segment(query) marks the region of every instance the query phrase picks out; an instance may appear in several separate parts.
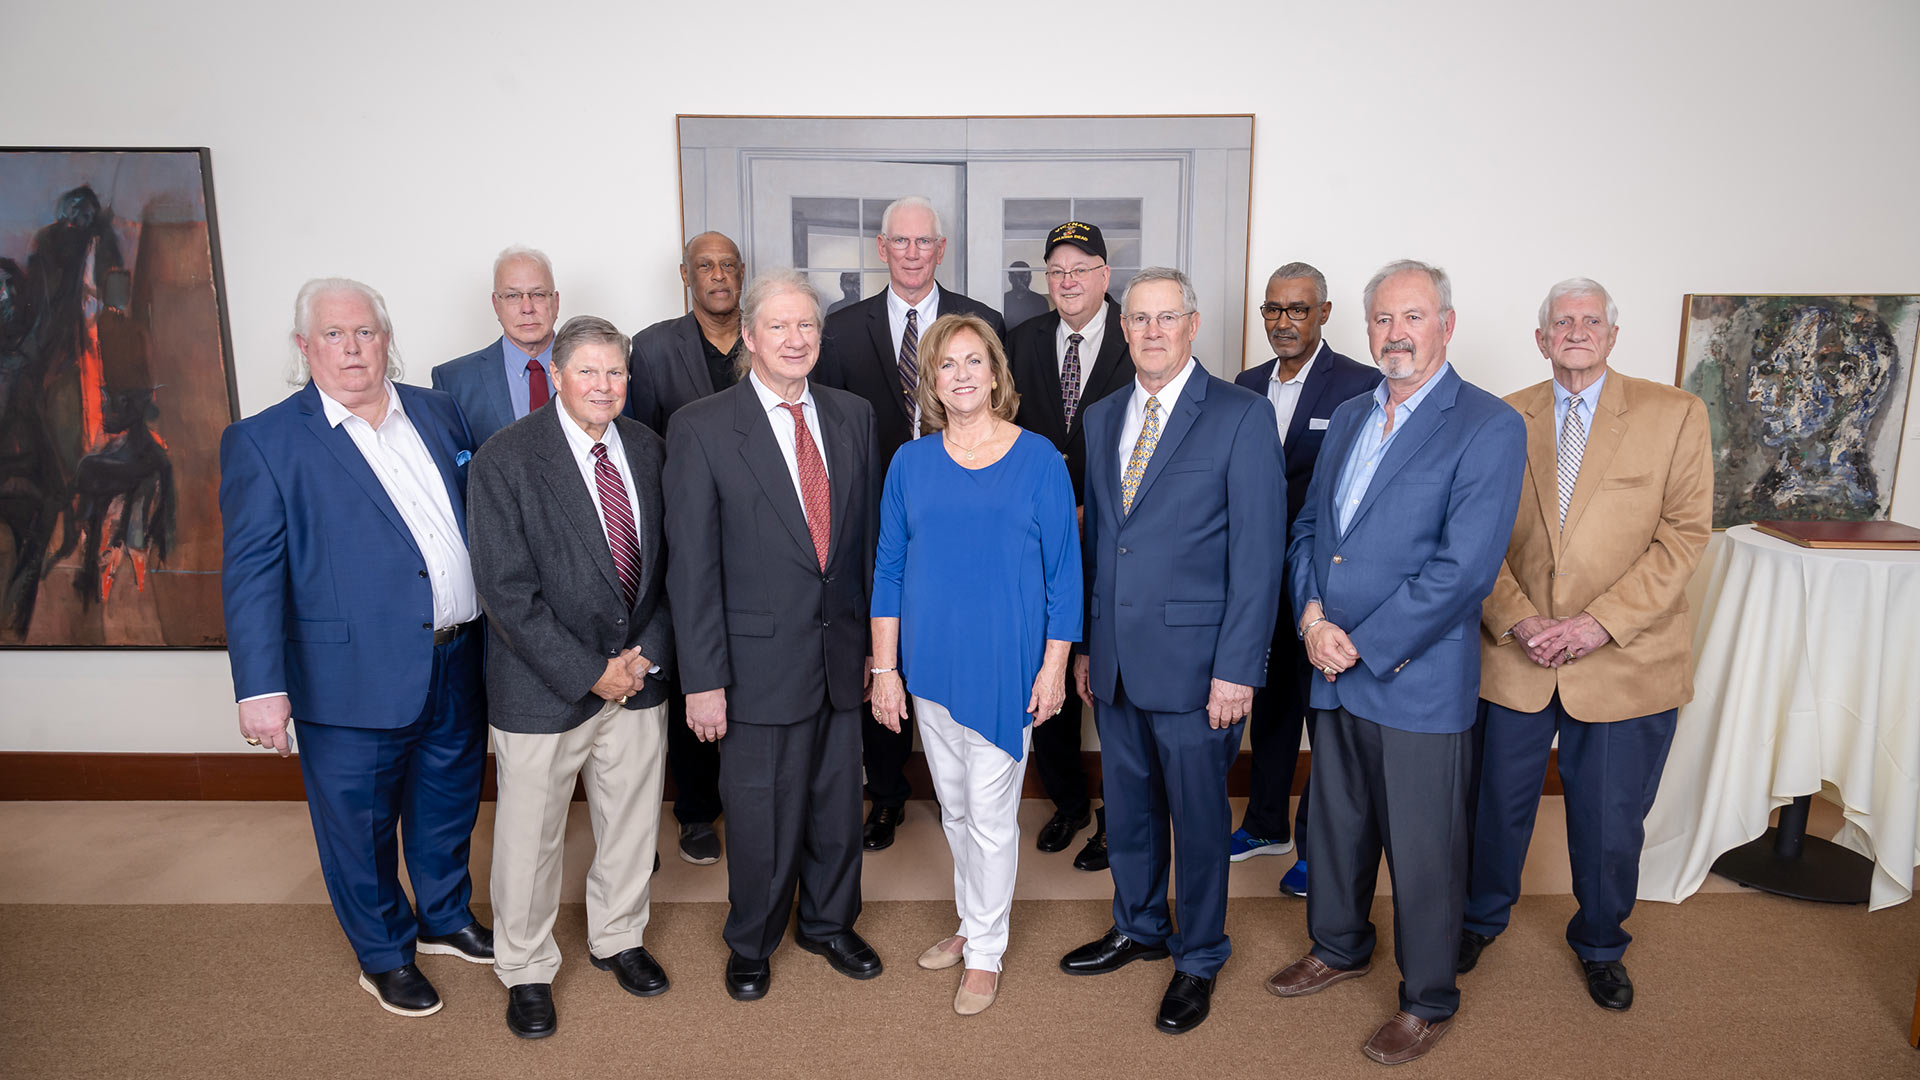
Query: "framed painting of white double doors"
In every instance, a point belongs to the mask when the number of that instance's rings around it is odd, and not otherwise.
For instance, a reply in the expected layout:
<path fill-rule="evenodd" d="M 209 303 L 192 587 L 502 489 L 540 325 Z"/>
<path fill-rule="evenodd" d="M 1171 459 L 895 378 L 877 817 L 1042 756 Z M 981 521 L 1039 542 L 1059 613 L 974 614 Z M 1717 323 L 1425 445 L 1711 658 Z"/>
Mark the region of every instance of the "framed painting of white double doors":
<path fill-rule="evenodd" d="M 828 308 L 879 292 L 887 283 L 875 246 L 881 210 L 896 197 L 927 196 L 940 214 L 949 245 L 936 277 L 942 285 L 1004 311 L 1010 325 L 1048 309 L 1042 263 L 1044 236 L 1053 226 L 1072 219 L 1098 225 L 1106 238 L 1115 299 L 1140 267 L 1177 266 L 1193 280 L 1203 314 L 1196 352 L 1207 367 L 1224 376 L 1240 370 L 1245 332 L 1252 116 L 850 118 L 681 115 L 678 119 L 684 236 L 718 230 L 739 242 L 750 271 L 791 266 L 808 274 Z"/>

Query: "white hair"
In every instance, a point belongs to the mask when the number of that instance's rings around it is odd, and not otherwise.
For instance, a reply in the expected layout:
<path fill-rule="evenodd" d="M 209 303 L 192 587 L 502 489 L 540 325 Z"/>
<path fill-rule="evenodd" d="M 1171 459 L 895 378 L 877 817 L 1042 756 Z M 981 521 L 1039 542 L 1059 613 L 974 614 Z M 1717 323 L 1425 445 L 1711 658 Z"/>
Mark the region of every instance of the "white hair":
<path fill-rule="evenodd" d="M 1379 287 L 1390 278 L 1404 272 L 1417 271 L 1426 274 L 1436 296 L 1438 310 L 1434 314 L 1441 315 L 1453 310 L 1450 279 L 1443 269 L 1417 260 L 1402 259 L 1388 263 L 1373 275 L 1363 290 L 1363 311 L 1370 319 L 1373 299 Z"/>
<path fill-rule="evenodd" d="M 915 195 L 902 197 L 889 204 L 883 212 L 881 220 L 881 235 L 892 236 L 891 224 L 897 210 L 910 208 L 919 208 L 928 211 L 934 221 L 934 234 L 936 238 L 945 238 L 944 230 L 940 215 L 931 202 L 925 197 Z"/>
<path fill-rule="evenodd" d="M 1156 281 L 1173 281 L 1180 287 L 1184 307 L 1188 313 L 1198 310 L 1197 295 L 1188 276 L 1173 267 L 1147 267 L 1137 272 L 1129 282 L 1123 293 L 1121 305 L 1123 311 L 1129 310 L 1131 293 L 1140 285 Z"/>
<path fill-rule="evenodd" d="M 527 246 L 513 245 L 504 249 L 496 256 L 493 266 L 493 279 L 497 282 L 501 270 L 508 262 L 516 260 L 529 260 L 538 264 L 550 283 L 555 279 L 551 262 L 544 252 Z"/>
<path fill-rule="evenodd" d="M 317 304 L 322 296 L 345 294 L 357 295 L 367 302 L 381 330 L 387 337 L 387 378 L 398 382 L 403 376 L 403 364 L 393 333 L 392 323 L 384 299 L 378 291 L 356 280 L 340 277 L 310 279 L 299 289 L 294 306 L 294 324 L 289 340 L 292 347 L 292 360 L 288 375 L 289 385 L 304 386 L 311 375 L 304 355 L 299 348 L 299 338 L 306 336 L 311 327 Z"/>
<path fill-rule="evenodd" d="M 1576 296 L 1597 296 L 1603 301 L 1608 326 L 1617 326 L 1617 306 L 1607 290 L 1595 280 L 1583 277 L 1575 277 L 1561 281 L 1552 286 L 1539 308 L 1539 325 L 1542 332 L 1548 329 L 1552 306 L 1561 299 Z"/>

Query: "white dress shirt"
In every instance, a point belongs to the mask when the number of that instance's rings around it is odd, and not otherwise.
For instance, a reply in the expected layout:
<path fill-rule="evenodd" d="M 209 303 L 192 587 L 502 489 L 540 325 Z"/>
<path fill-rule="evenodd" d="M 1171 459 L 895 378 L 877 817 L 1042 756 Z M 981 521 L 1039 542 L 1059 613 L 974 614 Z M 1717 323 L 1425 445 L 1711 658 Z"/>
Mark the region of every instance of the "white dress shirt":
<path fill-rule="evenodd" d="M 907 324 L 907 313 L 909 309 L 916 311 L 916 333 L 923 338 L 933 321 L 938 318 L 939 287 L 935 284 L 918 304 L 910 304 L 890 286 L 885 293 L 896 364 L 896 380 L 900 346 Z M 917 399 L 909 398 L 912 414 L 911 439 L 920 437 L 920 411 Z M 811 409 L 811 397 L 806 399 Z"/>
<path fill-rule="evenodd" d="M 1314 363 L 1327 348 L 1323 338 L 1315 351 L 1292 378 L 1281 380 L 1281 365 L 1276 361 L 1266 394 L 1275 409 L 1280 439 L 1283 446 L 1304 387 L 1304 383 Z"/>
<path fill-rule="evenodd" d="M 750 372 L 748 378 L 763 407 L 782 455 L 797 497 L 804 512 L 806 503 L 798 471 L 794 421 L 790 412 L 783 407 L 787 403 L 758 379 L 756 372 Z M 803 416 L 821 459 L 823 471 L 827 471 L 825 448 L 821 435 L 822 430 L 809 381 L 799 399 Z"/>
<path fill-rule="evenodd" d="M 642 559 L 646 556 L 639 527 L 640 517 L 637 495 L 616 423 L 608 423 L 600 440 L 593 439 L 561 404 L 553 410 L 560 416 L 560 425 L 595 508 L 611 550 L 612 539 L 608 531 L 607 518 L 602 504 L 596 469 L 596 459 L 591 449 L 597 444 L 605 445 L 608 459 L 620 476 L 624 486 L 630 513 L 635 524 L 635 541 Z"/>
<path fill-rule="evenodd" d="M 328 424 L 346 431 L 367 462 L 404 521 L 427 565 L 433 600 L 435 629 L 445 629 L 477 619 L 481 613 L 467 548 L 459 528 L 444 479 L 422 439 L 405 412 L 396 389 L 389 380 L 386 389 L 388 406 L 380 426 L 376 429 L 316 386 Z"/>
<path fill-rule="evenodd" d="M 1083 329 L 1075 331 L 1062 318 L 1057 325 L 1055 358 L 1057 369 L 1063 374 L 1064 362 L 1069 345 L 1069 336 L 1078 332 L 1082 339 L 1079 350 L 1079 391 L 1084 394 L 1091 368 L 1103 342 L 1106 325 L 1107 305 L 1104 301 Z"/>
<path fill-rule="evenodd" d="M 1147 401 L 1149 397 L 1157 398 L 1160 429 L 1163 437 L 1172 406 L 1179 398 L 1187 381 L 1198 368 L 1197 359 L 1190 357 L 1186 366 L 1157 393 L 1149 394 L 1136 378 L 1128 400 L 1118 447 L 1119 466 L 1123 476 L 1135 444 L 1145 423 Z"/>

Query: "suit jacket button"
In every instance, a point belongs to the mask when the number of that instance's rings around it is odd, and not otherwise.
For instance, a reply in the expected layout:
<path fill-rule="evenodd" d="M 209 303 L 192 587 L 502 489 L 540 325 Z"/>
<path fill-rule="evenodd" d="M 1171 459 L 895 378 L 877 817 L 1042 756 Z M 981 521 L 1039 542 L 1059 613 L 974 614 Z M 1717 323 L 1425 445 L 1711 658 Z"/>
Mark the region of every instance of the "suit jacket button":
<path fill-rule="evenodd" d="M 823 629 L 830 628 L 831 624 L 831 620 L 824 620 L 820 623 Z"/>
<path fill-rule="evenodd" d="M 1128 554 L 1129 550 L 1125 547 L 1120 547 L 1118 550 L 1118 554 L 1123 555 Z"/>
<path fill-rule="evenodd" d="M 428 573 L 425 569 L 421 569 L 423 570 L 418 571 L 418 576 L 423 579 L 428 577 Z"/>
<path fill-rule="evenodd" d="M 423 629 L 432 630 L 433 627 L 431 622 L 425 622 L 421 625 Z"/>
<path fill-rule="evenodd" d="M 624 618 L 615 618 L 616 625 L 624 625 L 625 621 Z"/>
<path fill-rule="evenodd" d="M 1343 562 L 1343 557 L 1337 554 L 1332 557 L 1331 562 L 1335 564 L 1339 564 Z"/>

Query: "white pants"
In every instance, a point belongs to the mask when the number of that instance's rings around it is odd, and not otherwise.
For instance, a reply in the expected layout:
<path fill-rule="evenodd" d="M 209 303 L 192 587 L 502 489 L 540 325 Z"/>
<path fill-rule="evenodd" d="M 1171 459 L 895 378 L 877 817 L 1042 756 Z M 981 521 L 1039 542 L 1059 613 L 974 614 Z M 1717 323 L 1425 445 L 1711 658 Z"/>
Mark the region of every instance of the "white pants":
<path fill-rule="evenodd" d="M 650 884 L 662 805 L 666 704 L 634 711 L 609 701 L 598 713 L 573 729 L 555 735 L 493 731 L 498 783 L 491 882 L 495 943 L 495 973 L 506 986 L 552 982 L 562 959 L 553 935 L 561 886 L 564 836 L 576 775 L 584 779 L 596 850 L 585 886 L 590 953 L 603 959 L 641 945 L 650 912 Z"/>
<path fill-rule="evenodd" d="M 1021 758 L 1016 759 L 978 733 L 956 722 L 944 706 L 916 696 L 914 700 L 923 748 L 942 811 L 942 822 L 954 860 L 954 890 L 960 925 L 956 933 L 965 938 L 964 959 L 966 968 L 998 972 L 1009 937 L 1009 915 L 1014 892 L 1020 841 L 1018 813 L 1032 728 L 1024 729 Z"/>

